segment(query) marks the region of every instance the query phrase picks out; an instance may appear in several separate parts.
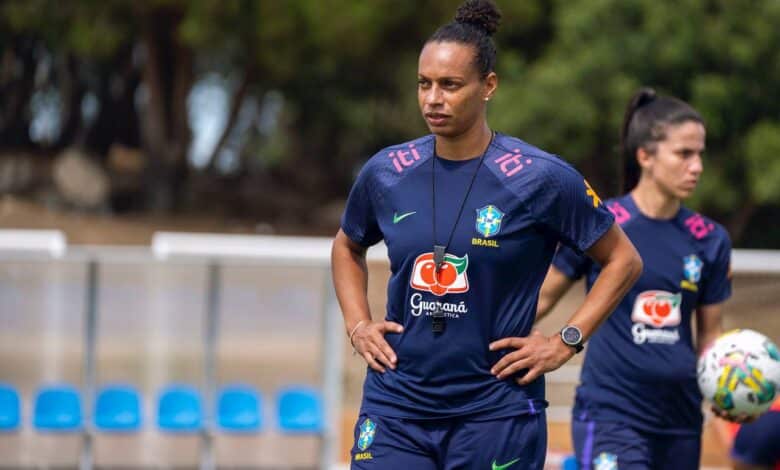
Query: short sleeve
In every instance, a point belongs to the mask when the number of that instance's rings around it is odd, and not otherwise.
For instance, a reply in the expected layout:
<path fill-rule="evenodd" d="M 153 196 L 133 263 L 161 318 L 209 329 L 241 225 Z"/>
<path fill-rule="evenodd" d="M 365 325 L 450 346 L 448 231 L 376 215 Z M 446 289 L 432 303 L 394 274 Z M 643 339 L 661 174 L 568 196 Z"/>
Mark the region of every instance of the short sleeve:
<path fill-rule="evenodd" d="M 559 244 L 553 260 L 552 265 L 570 279 L 576 281 L 586 274 L 590 268 L 592 261 L 588 256 L 571 248 L 567 245 Z"/>
<path fill-rule="evenodd" d="M 578 172 L 568 165 L 550 163 L 546 172 L 542 174 L 544 178 L 531 203 L 531 208 L 537 220 L 541 221 L 547 228 L 557 234 L 563 243 L 582 252 L 586 251 L 607 232 L 614 222 L 614 217 L 606 208 L 597 194 L 586 180 Z"/>
<path fill-rule="evenodd" d="M 378 224 L 373 200 L 377 192 L 373 189 L 370 165 L 366 164 L 361 171 L 350 192 L 341 221 L 342 231 L 354 242 L 366 247 L 376 244 L 383 239 L 383 235 Z"/>
<path fill-rule="evenodd" d="M 707 268 L 707 276 L 703 280 L 702 293 L 700 299 L 700 305 L 710 305 L 720 303 L 728 299 L 731 295 L 731 274 L 730 270 L 731 254 L 731 242 L 724 230 L 719 230 L 722 234 L 714 251 L 714 255 L 713 260 Z"/>

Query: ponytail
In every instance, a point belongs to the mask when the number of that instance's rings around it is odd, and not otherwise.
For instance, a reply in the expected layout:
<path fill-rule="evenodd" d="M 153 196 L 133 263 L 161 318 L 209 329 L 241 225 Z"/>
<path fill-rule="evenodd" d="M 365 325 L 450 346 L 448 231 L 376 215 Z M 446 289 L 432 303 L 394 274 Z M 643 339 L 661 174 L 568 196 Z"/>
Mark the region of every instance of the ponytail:
<path fill-rule="evenodd" d="M 650 153 L 655 152 L 657 142 L 664 140 L 666 136 L 666 131 L 669 126 L 681 124 L 685 122 L 692 121 L 704 124 L 703 118 L 693 107 L 681 100 L 670 96 L 659 96 L 654 89 L 647 87 L 642 87 L 631 98 L 625 112 L 621 131 L 620 140 L 622 167 L 621 187 L 623 193 L 629 192 L 638 184 L 641 173 L 641 169 L 637 160 L 637 152 L 641 147 Z"/>

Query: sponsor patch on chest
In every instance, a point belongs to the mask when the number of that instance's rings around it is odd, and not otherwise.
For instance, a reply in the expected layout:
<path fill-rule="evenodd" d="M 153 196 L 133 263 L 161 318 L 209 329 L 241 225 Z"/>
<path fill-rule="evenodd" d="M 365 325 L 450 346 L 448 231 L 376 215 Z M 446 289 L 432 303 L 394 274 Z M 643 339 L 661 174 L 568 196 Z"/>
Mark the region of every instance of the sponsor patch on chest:
<path fill-rule="evenodd" d="M 632 310 L 631 319 L 634 323 L 631 330 L 632 336 L 635 344 L 655 343 L 660 344 L 676 344 L 680 338 L 678 328 L 668 328 L 678 326 L 681 322 L 681 311 L 682 297 L 681 293 L 674 293 L 658 290 L 643 291 L 637 296 Z"/>

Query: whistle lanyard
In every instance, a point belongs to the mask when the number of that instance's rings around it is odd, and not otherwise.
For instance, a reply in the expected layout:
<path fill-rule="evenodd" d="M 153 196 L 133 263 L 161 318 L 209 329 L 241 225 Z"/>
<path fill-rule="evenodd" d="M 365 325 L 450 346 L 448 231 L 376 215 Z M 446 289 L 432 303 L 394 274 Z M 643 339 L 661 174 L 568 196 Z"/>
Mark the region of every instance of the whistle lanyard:
<path fill-rule="evenodd" d="M 444 263 L 446 251 L 451 242 L 467 200 L 486 155 L 491 147 L 495 135 L 491 130 L 491 138 L 481 157 L 473 174 L 471 180 L 460 205 L 455 222 L 444 245 L 437 244 L 436 217 L 436 188 L 435 181 L 437 152 L 434 139 L 434 154 L 432 160 L 432 178 L 431 182 L 432 192 L 432 207 L 433 213 L 432 220 L 433 242 L 433 253 L 434 259 L 436 280 L 438 281 L 440 272 Z M 432 314 L 432 329 L 434 333 L 443 333 L 445 326 L 445 316 L 438 302 Z"/>

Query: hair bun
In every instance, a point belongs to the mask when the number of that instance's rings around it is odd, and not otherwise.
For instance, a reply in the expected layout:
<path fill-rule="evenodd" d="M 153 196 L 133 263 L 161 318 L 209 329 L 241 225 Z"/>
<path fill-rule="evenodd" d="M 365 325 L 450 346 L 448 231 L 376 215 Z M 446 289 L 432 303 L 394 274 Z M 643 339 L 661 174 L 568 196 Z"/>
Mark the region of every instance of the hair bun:
<path fill-rule="evenodd" d="M 495 4 L 490 0 L 467 0 L 456 10 L 455 22 L 469 24 L 483 30 L 491 37 L 497 30 L 500 22 L 501 14 Z"/>
<path fill-rule="evenodd" d="M 646 87 L 642 87 L 636 92 L 635 97 L 635 110 L 653 101 L 658 97 L 657 93 L 654 88 Z"/>

